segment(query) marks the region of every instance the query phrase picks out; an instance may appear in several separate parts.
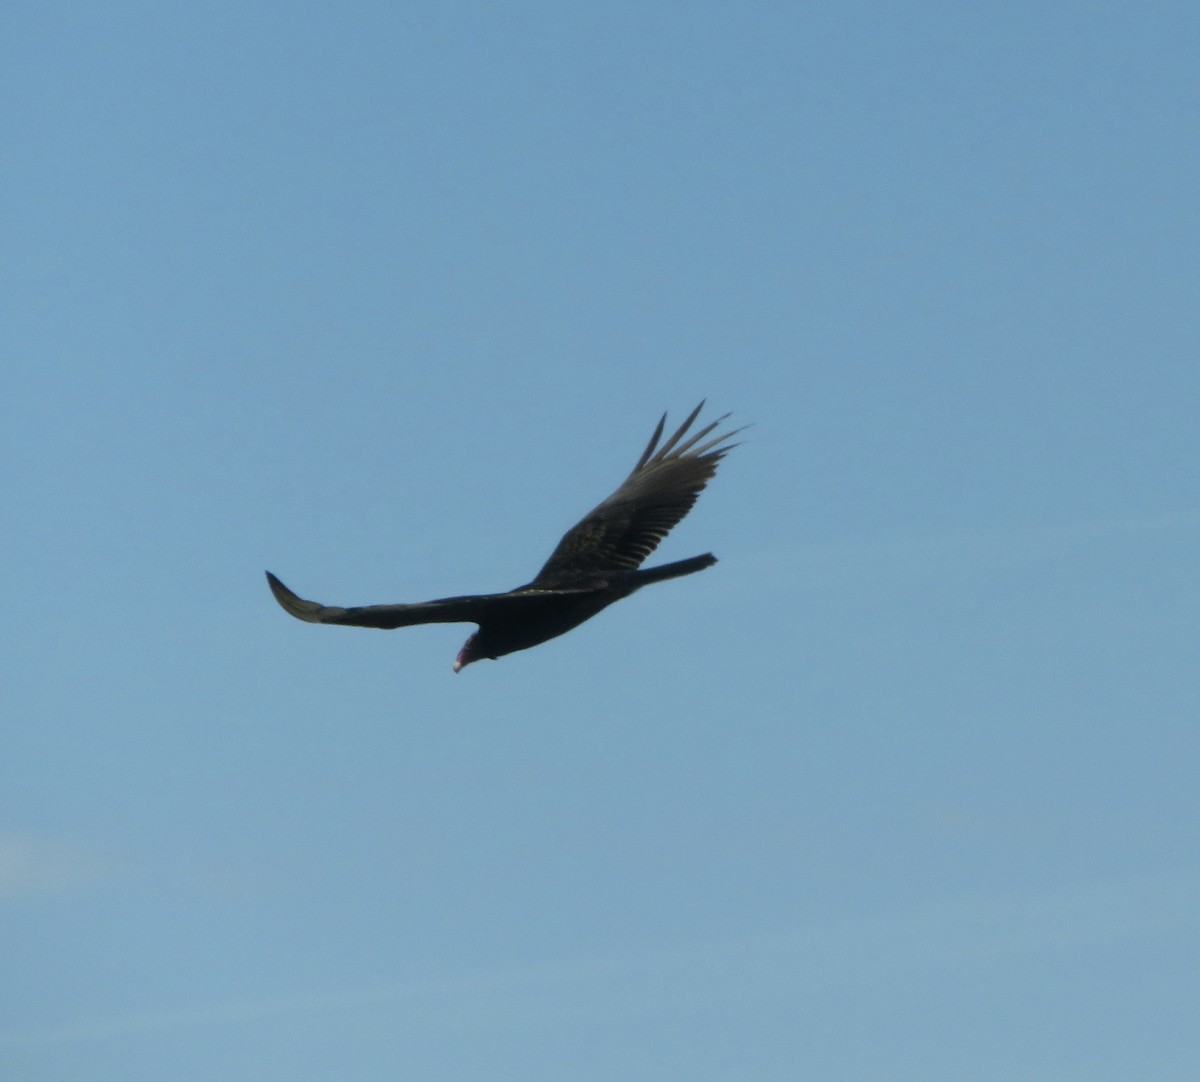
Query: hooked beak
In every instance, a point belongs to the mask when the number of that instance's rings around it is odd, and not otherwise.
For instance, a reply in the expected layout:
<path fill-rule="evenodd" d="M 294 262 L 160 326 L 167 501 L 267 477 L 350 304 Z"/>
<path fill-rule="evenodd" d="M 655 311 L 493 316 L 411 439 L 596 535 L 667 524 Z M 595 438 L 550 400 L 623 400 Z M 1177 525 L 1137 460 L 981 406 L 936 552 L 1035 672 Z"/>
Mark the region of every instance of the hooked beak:
<path fill-rule="evenodd" d="M 478 655 L 474 654 L 472 649 L 477 637 L 478 631 L 470 636 L 463 644 L 457 656 L 453 665 L 453 670 L 456 674 L 473 661 L 478 659 Z"/>

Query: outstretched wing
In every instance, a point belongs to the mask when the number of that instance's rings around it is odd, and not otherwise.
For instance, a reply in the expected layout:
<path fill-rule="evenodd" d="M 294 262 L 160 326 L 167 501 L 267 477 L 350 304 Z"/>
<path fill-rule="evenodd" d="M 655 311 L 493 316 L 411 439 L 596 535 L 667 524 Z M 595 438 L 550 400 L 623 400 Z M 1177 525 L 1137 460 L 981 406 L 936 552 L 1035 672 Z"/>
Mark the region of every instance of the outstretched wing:
<path fill-rule="evenodd" d="M 272 593 L 283 609 L 296 618 L 307 622 L 389 629 L 431 623 L 479 623 L 496 604 L 502 604 L 506 595 L 480 595 L 448 598 L 413 604 L 373 605 L 347 608 L 324 605 L 298 597 L 271 573 L 266 572 Z"/>
<path fill-rule="evenodd" d="M 664 444 L 658 448 L 667 417 L 664 413 L 643 453 L 625 483 L 566 533 L 531 585 L 549 587 L 563 585 L 604 571 L 635 571 L 665 537 L 689 512 L 724 456 L 734 445 L 727 442 L 742 428 L 708 438 L 728 415 L 724 415 L 683 439 L 704 405 L 703 400 Z"/>

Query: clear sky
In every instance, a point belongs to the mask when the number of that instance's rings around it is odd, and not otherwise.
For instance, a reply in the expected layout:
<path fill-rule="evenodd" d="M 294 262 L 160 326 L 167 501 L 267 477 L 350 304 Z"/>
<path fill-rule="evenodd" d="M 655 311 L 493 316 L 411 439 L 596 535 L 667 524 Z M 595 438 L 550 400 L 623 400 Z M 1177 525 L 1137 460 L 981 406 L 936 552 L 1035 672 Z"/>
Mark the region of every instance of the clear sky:
<path fill-rule="evenodd" d="M 1197 654 L 1200 522 L 1200 9 L 1193 3 L 437 3 L 7 2 L 1 15 L 0 454 L 5 609 L 0 690 L 0 1077 L 20 1082 L 797 1080 L 829 1082 L 1191 1081 L 1200 1057 L 1200 666 Z M 301 625 L 277 609 L 262 578 L 268 567 L 305 596 L 347 605 L 501 590 L 528 580 L 567 527 L 622 480 L 664 408 L 678 419 L 702 397 L 754 427 L 657 560 L 716 552 L 715 569 L 652 588 L 542 648 L 451 673 L 465 625 L 381 632 Z"/>

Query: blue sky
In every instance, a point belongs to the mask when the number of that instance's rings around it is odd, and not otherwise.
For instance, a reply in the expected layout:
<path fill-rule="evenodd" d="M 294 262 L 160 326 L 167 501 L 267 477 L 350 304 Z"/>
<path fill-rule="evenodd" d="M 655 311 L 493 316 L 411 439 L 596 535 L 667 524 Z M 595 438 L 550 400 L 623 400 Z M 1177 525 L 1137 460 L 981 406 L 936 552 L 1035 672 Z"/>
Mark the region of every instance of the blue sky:
<path fill-rule="evenodd" d="M 0 405 L 6 607 L 0 769 L 0 1069 L 28 1080 L 725 1080 L 1190 1080 L 1200 1051 L 1197 677 L 1200 165 L 1200 15 L 1192 4 L 375 4 L 8 3 L 2 16 L 4 129 Z M 346 605 L 505 589 L 529 579 L 567 527 L 621 481 L 664 408 L 678 418 L 700 398 L 754 426 L 659 559 L 716 552 L 713 570 L 647 590 L 558 641 L 452 675 L 466 626 L 376 632 L 300 625 L 277 609 L 261 576 L 268 567 L 304 595 Z"/>

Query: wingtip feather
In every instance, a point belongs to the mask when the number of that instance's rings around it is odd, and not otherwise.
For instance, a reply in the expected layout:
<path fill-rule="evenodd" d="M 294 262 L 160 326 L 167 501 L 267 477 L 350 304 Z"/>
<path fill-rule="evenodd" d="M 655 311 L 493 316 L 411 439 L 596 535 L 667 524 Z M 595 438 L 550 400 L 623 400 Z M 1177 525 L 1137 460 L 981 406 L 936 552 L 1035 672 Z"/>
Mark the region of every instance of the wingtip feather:
<path fill-rule="evenodd" d="M 318 623 L 322 622 L 321 615 L 326 611 L 326 607 L 318 603 L 302 599 L 283 584 L 275 575 L 267 570 L 266 575 L 271 590 L 276 600 L 285 611 L 297 619 L 307 622 Z"/>

